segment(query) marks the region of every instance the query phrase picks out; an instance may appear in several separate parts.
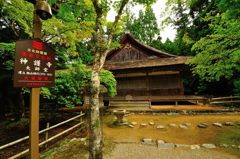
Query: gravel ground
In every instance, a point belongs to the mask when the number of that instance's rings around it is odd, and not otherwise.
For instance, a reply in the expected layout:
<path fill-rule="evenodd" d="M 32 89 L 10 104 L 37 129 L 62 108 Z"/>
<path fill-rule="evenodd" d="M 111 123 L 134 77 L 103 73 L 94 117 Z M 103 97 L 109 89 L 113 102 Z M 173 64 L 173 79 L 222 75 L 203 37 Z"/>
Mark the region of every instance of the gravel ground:
<path fill-rule="evenodd" d="M 160 149 L 156 147 L 152 146 L 138 144 L 118 143 L 120 144 L 116 144 L 115 148 L 113 150 L 110 154 L 106 154 L 104 155 L 104 159 L 240 159 L 236 156 L 235 156 L 222 152 L 217 151 L 212 149 L 200 149 L 196 150 L 186 149 L 177 148 L 173 149 Z"/>

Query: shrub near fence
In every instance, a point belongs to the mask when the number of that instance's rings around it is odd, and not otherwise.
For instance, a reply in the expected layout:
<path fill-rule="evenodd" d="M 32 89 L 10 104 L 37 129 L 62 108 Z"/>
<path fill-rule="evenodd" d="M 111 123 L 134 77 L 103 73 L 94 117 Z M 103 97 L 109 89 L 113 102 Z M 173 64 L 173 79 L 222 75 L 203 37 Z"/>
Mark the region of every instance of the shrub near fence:
<path fill-rule="evenodd" d="M 49 138 L 46 138 L 44 142 L 39 143 L 39 148 L 43 146 L 65 134 L 74 130 L 79 127 L 84 125 L 85 122 L 84 122 L 82 118 L 85 114 L 81 112 L 79 113 L 81 114 L 74 117 L 57 124 L 40 131 L 39 130 L 39 135 L 44 133 L 47 134 L 51 130 L 58 127 L 75 120 L 79 118 L 79 123 L 78 123 L 71 127 L 63 131 L 56 135 Z M 18 144 L 29 139 L 29 136 L 27 136 L 20 139 L 14 141 L 10 143 L 0 146 L 0 151 L 1 151 L 12 146 L 16 146 Z M 23 151 L 18 153 L 13 156 L 12 156 L 8 159 L 14 159 L 19 158 L 25 156 L 27 156 L 29 153 L 29 149 L 27 149 Z"/>

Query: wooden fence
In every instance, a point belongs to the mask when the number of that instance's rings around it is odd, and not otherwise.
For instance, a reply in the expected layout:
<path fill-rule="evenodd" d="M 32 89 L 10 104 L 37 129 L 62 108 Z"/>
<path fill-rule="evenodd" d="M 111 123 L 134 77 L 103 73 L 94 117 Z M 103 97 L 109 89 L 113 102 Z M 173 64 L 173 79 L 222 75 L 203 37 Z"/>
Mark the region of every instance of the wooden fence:
<path fill-rule="evenodd" d="M 210 104 L 235 104 L 239 103 L 240 105 L 240 96 L 227 96 L 229 97 L 224 97 L 210 98 L 209 101 Z"/>
<path fill-rule="evenodd" d="M 41 147 L 52 141 L 69 132 L 72 131 L 78 127 L 82 126 L 84 123 L 83 119 L 82 118 L 85 114 L 81 112 L 79 113 L 81 114 L 74 117 L 57 124 L 40 131 L 39 130 L 39 135 L 45 133 L 45 134 L 49 132 L 51 130 L 58 127 L 63 125 L 64 124 L 68 123 L 79 118 L 79 123 L 67 129 L 56 135 L 46 139 L 46 140 L 40 143 L 39 142 L 39 147 Z M 29 139 L 29 136 L 27 136 L 20 139 L 14 141 L 10 143 L 0 146 L 0 151 L 4 149 L 18 144 Z M 10 157 L 9 159 L 16 159 L 25 156 L 29 153 L 29 149 L 27 149 Z"/>

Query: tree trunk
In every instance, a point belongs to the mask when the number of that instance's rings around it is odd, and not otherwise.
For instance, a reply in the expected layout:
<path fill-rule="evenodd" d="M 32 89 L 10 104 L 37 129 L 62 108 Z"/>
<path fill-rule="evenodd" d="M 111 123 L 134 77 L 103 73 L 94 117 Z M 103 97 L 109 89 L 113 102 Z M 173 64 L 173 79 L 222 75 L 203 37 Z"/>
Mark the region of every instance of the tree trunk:
<path fill-rule="evenodd" d="M 92 74 L 90 88 L 91 93 L 90 98 L 90 103 L 89 122 L 89 159 L 102 159 L 103 157 L 102 150 L 103 146 L 102 135 L 102 130 L 100 118 L 100 114 L 99 107 L 100 107 L 99 100 L 99 91 L 100 85 L 99 70 L 95 68 L 95 70 L 93 67 Z"/>

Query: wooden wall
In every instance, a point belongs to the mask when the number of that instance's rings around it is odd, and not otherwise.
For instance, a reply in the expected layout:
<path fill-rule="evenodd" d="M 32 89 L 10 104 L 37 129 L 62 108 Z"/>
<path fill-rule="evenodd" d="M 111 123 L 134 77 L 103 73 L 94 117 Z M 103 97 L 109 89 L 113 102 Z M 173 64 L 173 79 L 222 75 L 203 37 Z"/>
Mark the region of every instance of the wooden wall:
<path fill-rule="evenodd" d="M 150 76 L 130 77 L 123 77 L 117 78 L 117 92 L 118 92 L 117 96 L 124 96 L 128 95 L 135 96 L 170 96 L 183 95 L 183 85 L 179 74 L 176 74 L 172 75 L 162 75 Z"/>

